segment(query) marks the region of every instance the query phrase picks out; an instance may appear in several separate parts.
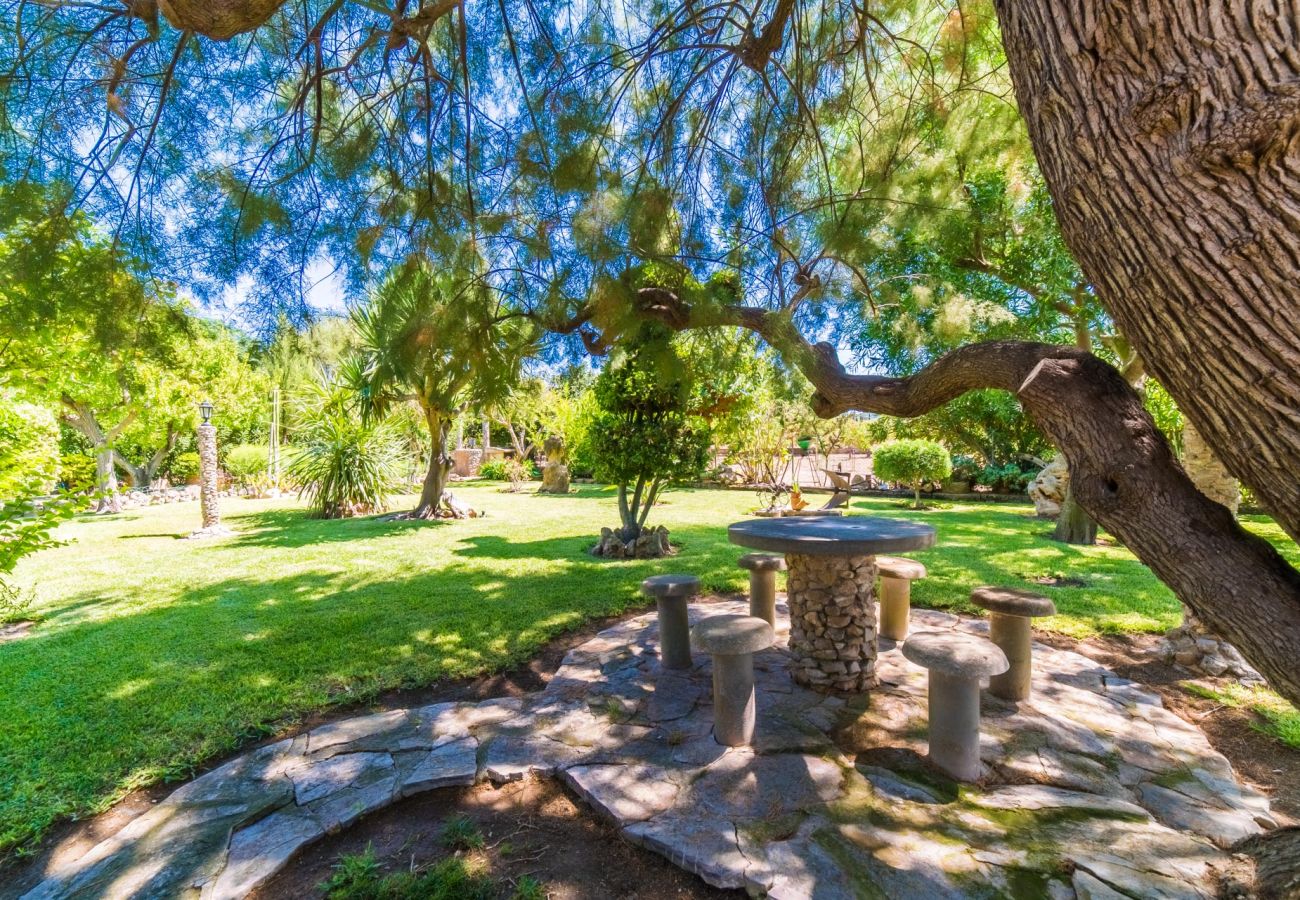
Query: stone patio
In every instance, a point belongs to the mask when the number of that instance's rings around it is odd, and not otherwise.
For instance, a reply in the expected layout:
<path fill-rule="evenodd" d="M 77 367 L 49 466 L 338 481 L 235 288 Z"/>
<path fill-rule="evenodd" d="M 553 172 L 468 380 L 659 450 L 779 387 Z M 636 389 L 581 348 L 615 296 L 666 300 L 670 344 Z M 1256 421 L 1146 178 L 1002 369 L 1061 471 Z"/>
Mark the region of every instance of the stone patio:
<path fill-rule="evenodd" d="M 533 774 L 558 777 L 631 839 L 715 884 L 778 898 L 884 896 L 903 898 L 971 898 L 999 894 L 1061 898 L 1212 898 L 1231 843 L 1272 825 L 1267 799 L 1237 781 L 1230 766 L 1197 729 L 1163 708 L 1158 696 L 1077 654 L 1035 644 L 1034 697 L 1016 706 L 985 695 L 982 757 L 989 768 L 982 786 L 956 785 L 926 764 L 926 675 L 883 640 L 876 668 L 882 686 L 862 700 L 825 696 L 792 684 L 783 648 L 757 654 L 758 736 L 752 748 L 722 748 L 711 737 L 710 661 L 697 653 L 692 671 L 661 672 L 657 661 L 654 613 L 625 621 L 571 651 L 547 689 L 527 698 L 444 704 L 348 719 L 251 752 L 183 786 L 80 859 L 55 869 L 27 897 L 241 897 L 280 870 L 299 849 L 404 796 L 484 779 L 503 782 Z M 987 623 L 929 611 L 913 611 L 913 627 L 985 631 Z M 748 610 L 741 601 L 695 606 L 691 617 Z"/>

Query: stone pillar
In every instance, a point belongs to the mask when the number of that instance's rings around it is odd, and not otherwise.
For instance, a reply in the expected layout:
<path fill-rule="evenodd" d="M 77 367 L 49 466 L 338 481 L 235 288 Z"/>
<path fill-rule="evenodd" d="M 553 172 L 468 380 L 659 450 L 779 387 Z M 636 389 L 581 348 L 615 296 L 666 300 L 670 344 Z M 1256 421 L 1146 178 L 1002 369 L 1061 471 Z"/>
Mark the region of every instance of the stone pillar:
<path fill-rule="evenodd" d="M 899 643 L 906 638 L 910 619 L 910 580 L 882 577 L 881 582 L 880 618 L 879 631 L 881 635 Z"/>
<path fill-rule="evenodd" d="M 877 619 L 874 586 L 876 571 L 875 556 L 836 557 L 788 554 L 787 600 L 790 614 L 789 648 L 793 658 L 792 676 L 797 683 L 822 691 L 863 692 L 879 684 L 873 668 L 877 652 Z"/>
<path fill-rule="evenodd" d="M 543 482 L 538 492 L 557 494 L 567 494 L 570 489 L 570 474 L 566 463 L 567 449 L 562 438 L 556 435 L 546 437 L 543 448 L 547 460 L 542 470 Z"/>
<path fill-rule="evenodd" d="M 662 596 L 657 599 L 657 616 L 660 633 L 660 643 L 661 665 L 667 669 L 688 669 L 692 667 L 688 605 L 688 596 Z"/>
<path fill-rule="evenodd" d="M 200 464 L 200 495 L 202 515 L 202 529 L 206 531 L 220 527 L 220 517 L 218 499 L 218 463 L 216 433 L 216 427 L 210 424 L 203 424 L 197 428 L 197 446 Z"/>
<path fill-rule="evenodd" d="M 221 524 L 218 503 L 218 465 L 216 435 L 216 428 L 210 424 L 199 425 L 197 432 L 197 444 L 200 461 L 200 474 L 199 497 L 201 503 L 202 527 L 191 534 L 190 538 L 196 539 L 220 537 L 233 533 Z"/>

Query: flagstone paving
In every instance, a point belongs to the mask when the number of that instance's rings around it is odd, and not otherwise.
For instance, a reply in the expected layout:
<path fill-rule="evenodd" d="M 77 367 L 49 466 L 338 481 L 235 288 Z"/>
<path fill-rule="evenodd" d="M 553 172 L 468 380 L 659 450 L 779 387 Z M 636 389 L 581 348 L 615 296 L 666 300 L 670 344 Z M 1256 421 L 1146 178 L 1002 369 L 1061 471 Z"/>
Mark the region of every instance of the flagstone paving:
<path fill-rule="evenodd" d="M 437 788 L 542 775 L 557 777 L 628 837 L 714 884 L 778 898 L 900 897 L 1212 898 L 1231 843 L 1273 825 L 1266 798 L 1237 781 L 1229 764 L 1197 729 L 1165 709 L 1157 695 L 1074 653 L 1035 644 L 1034 696 L 1016 705 L 984 695 L 981 754 L 988 771 L 979 786 L 957 785 L 926 764 L 926 673 L 882 640 L 877 668 L 882 684 L 865 700 L 820 695 L 791 683 L 784 627 L 778 627 L 778 647 L 755 655 L 759 731 L 753 748 L 724 748 L 712 741 L 709 658 L 698 653 L 691 671 L 661 671 L 656 659 L 656 618 L 651 614 L 625 621 L 571 651 L 546 689 L 530 697 L 397 710 L 336 722 L 240 757 L 182 787 L 81 858 L 56 868 L 27 897 L 190 897 L 208 899 L 241 897 L 279 871 L 299 849 L 402 797 Z M 914 610 L 911 627 L 985 632 L 986 622 Z M 738 601 L 692 608 L 692 618 L 747 609 Z"/>

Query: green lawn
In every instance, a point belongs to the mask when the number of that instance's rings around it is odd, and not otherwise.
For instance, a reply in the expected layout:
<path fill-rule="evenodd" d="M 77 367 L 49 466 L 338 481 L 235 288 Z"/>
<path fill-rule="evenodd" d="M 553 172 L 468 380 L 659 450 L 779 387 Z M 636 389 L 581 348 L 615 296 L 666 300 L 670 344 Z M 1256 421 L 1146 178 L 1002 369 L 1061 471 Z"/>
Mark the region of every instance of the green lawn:
<path fill-rule="evenodd" d="M 617 520 L 611 489 L 588 487 L 566 498 L 507 494 L 487 486 L 456 489 L 458 497 L 488 512 L 487 518 L 447 523 L 310 520 L 294 501 L 224 501 L 225 522 L 240 531 L 236 537 L 203 543 L 179 540 L 197 525 L 197 505 L 180 504 L 74 521 L 60 533 L 73 542 L 30 558 L 19 568 L 19 582 L 36 588 L 41 623 L 30 636 L 0 647 L 0 855 L 32 845 L 53 821 L 102 809 L 127 790 L 158 780 L 184 777 L 205 760 L 327 705 L 362 700 L 380 691 L 499 669 L 530 656 L 549 638 L 584 621 L 639 605 L 636 586 L 648 574 L 675 570 L 695 572 L 712 590 L 741 591 L 747 580 L 734 561 L 744 551 L 726 543 L 724 526 L 755 504 L 751 493 L 713 491 L 672 492 L 656 514 L 682 546 L 681 556 L 656 562 L 603 562 L 584 554 L 600 527 Z M 1079 637 L 1101 631 L 1162 631 L 1178 622 L 1178 605 L 1168 590 L 1121 547 L 1067 547 L 1047 541 L 1048 524 L 1034 519 L 1028 506 L 960 504 L 914 514 L 895 501 L 859 500 L 854 509 L 880 515 L 921 517 L 939 527 L 939 547 L 919 555 L 931 573 L 913 589 L 917 604 L 969 610 L 965 595 L 979 583 L 1021 584 L 1038 576 L 1074 576 L 1087 582 L 1083 587 L 1047 589 L 1062 613 L 1044 625 Z M 1266 519 L 1249 523 L 1296 558 L 1294 546 Z"/>

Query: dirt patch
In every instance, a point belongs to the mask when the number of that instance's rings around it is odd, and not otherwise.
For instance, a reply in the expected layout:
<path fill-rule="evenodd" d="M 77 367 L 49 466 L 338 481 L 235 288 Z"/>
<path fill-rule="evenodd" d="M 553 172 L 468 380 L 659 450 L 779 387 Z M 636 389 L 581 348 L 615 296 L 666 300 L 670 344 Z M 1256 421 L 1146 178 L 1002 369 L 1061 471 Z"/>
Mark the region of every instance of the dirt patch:
<path fill-rule="evenodd" d="M 25 620 L 2 625 L 0 625 L 0 643 L 18 640 L 27 636 L 36 625 L 36 621 Z"/>
<path fill-rule="evenodd" d="M 255 900 L 290 897 L 303 898 L 323 896 L 319 885 L 326 880 L 341 855 L 363 853 L 368 846 L 387 871 L 421 870 L 451 855 L 440 838 L 447 820 L 465 815 L 483 836 L 484 850 L 466 852 L 467 859 L 500 884 L 510 885 L 527 875 L 541 882 L 550 900 L 654 900 L 661 898 L 739 898 L 744 892 L 716 890 L 659 856 L 629 844 L 612 828 L 575 803 L 554 780 L 531 778 L 497 788 L 486 784 L 467 789 L 445 789 L 406 800 L 378 812 L 344 832 L 309 847 L 274 879 L 250 896 Z"/>
<path fill-rule="evenodd" d="M 1077 577 L 1054 575 L 1050 576 L 1041 576 L 1031 577 L 1026 579 L 1034 583 L 1045 586 L 1063 588 L 1080 588 L 1088 586 L 1088 581 Z"/>
<path fill-rule="evenodd" d="M 1185 683 L 1193 680 L 1208 685 L 1224 684 L 1225 680 L 1194 676 L 1190 671 L 1149 654 L 1161 638 L 1157 635 L 1109 635 L 1078 641 L 1059 635 L 1035 631 L 1035 638 L 1054 647 L 1072 649 L 1101 663 L 1121 676 L 1149 686 L 1159 693 L 1167 708 L 1203 731 L 1214 748 L 1227 757 L 1240 777 L 1270 797 L 1272 809 L 1280 825 L 1300 825 L 1300 751 L 1285 745 L 1258 729 L 1263 720 L 1251 711 L 1222 705 L 1187 691 Z"/>

